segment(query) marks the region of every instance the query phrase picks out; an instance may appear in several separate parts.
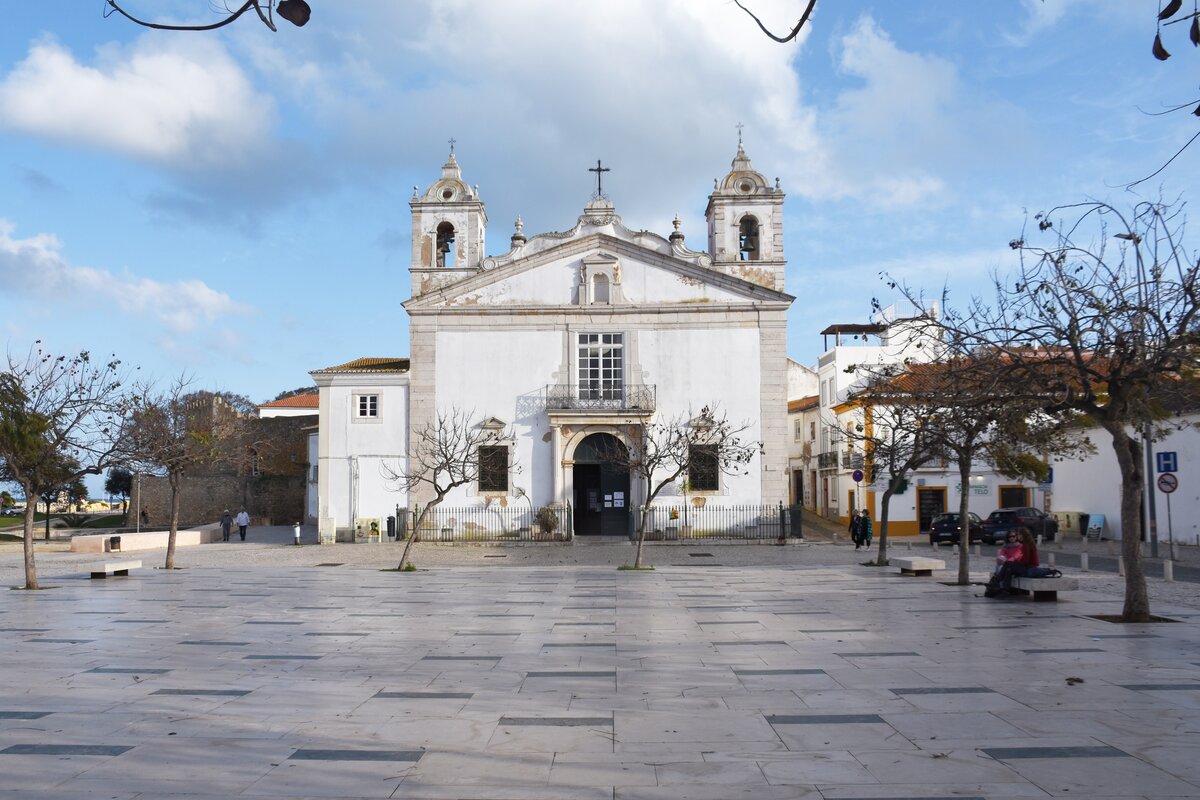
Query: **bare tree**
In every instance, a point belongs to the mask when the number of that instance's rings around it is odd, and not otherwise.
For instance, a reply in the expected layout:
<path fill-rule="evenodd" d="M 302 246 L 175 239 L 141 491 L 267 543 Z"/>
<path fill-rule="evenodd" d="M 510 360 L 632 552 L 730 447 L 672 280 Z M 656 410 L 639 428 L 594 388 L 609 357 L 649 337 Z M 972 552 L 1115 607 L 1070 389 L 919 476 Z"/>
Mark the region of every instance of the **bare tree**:
<path fill-rule="evenodd" d="M 796 24 L 790 32 L 782 36 L 776 35 L 765 26 L 759 18 L 738 0 L 734 0 L 734 4 L 752 18 L 766 36 L 779 43 L 786 43 L 795 39 L 809 20 L 815 8 L 816 0 L 809 0 L 807 6 Z"/>
<path fill-rule="evenodd" d="M 23 360 L 9 356 L 7 369 L 0 373 L 0 474 L 21 486 L 27 499 L 24 521 L 24 562 L 27 589 L 39 589 L 33 549 L 34 501 L 47 487 L 68 485 L 88 474 L 99 474 L 127 459 L 132 398 L 122 385 L 121 362 L 115 358 L 97 365 L 86 350 L 75 356 L 55 356 L 42 350 L 39 341 Z"/>
<path fill-rule="evenodd" d="M 636 433 L 628 446 L 615 439 L 600 447 L 600 460 L 614 470 L 627 471 L 643 483 L 643 503 L 634 568 L 641 569 L 650 505 L 664 488 L 685 476 L 695 485 L 698 473 L 702 471 L 714 476 L 718 474 L 734 474 L 751 461 L 754 455 L 761 451 L 761 442 L 744 441 L 743 436 L 750 423 L 732 424 L 725 415 L 706 405 L 698 415 L 682 415 L 656 422 L 648 422 L 635 426 Z"/>
<path fill-rule="evenodd" d="M 432 493 L 433 497 L 421 510 L 408 537 L 397 570 L 412 569 L 410 555 L 413 546 L 430 511 L 442 503 L 454 489 L 477 482 L 481 471 L 481 448 L 493 445 L 510 438 L 503 432 L 474 421 L 474 413 L 455 409 L 438 412 L 436 418 L 414 433 L 407 462 L 404 466 L 393 467 L 385 464 L 382 469 L 384 477 L 395 484 L 397 490 L 406 491 L 411 497 L 414 492 Z"/>
<path fill-rule="evenodd" d="M 1200 402 L 1200 263 L 1184 247 L 1179 209 L 1156 202 L 1139 203 L 1126 215 L 1106 203 L 1090 202 L 1057 208 L 1036 218 L 1038 231 L 1029 235 L 1049 238 L 1043 245 L 1022 237 L 1010 243 L 1022 258 L 1016 280 L 995 280 L 995 304 L 976 303 L 968 314 L 952 323 L 966 334 L 989 342 L 1004 355 L 1009 384 L 1024 387 L 1049 413 L 1081 415 L 1109 433 L 1120 472 L 1122 551 L 1127 572 L 1123 620 L 1140 623 L 1151 619 L 1140 546 L 1141 506 L 1149 470 L 1144 444 L 1166 429 L 1184 425 L 1178 412 Z M 1066 227 L 1053 219 L 1066 216 Z"/>
<path fill-rule="evenodd" d="M 236 461 L 245 449 L 245 427 L 242 415 L 228 405 L 220 396 L 210 392 L 187 392 L 189 380 L 181 376 L 164 392 L 156 394 L 143 390 L 134 413 L 135 427 L 133 442 L 136 462 L 144 471 L 166 475 L 171 494 L 168 539 L 164 569 L 174 569 L 177 537 L 180 518 L 180 494 L 185 475 L 197 467 L 223 460 Z"/>
<path fill-rule="evenodd" d="M 862 445 L 867 465 L 874 478 L 886 472 L 888 481 L 881 499 L 876 564 L 883 567 L 888 564 L 888 526 L 891 498 L 901 490 L 908 475 L 918 468 L 943 455 L 936 436 L 932 436 L 928 421 L 938 412 L 938 406 L 891 390 L 893 382 L 901 380 L 898 370 L 904 368 L 895 366 L 877 369 L 869 379 L 869 385 L 849 399 L 862 408 L 864 417 L 861 425 L 851 427 L 846 433 L 849 439 Z"/>
<path fill-rule="evenodd" d="M 230 24 L 247 12 L 253 9 L 262 22 L 273 32 L 278 31 L 273 19 L 275 15 L 299 27 L 305 25 L 310 18 L 311 10 L 306 0 L 279 0 L 273 5 L 272 0 L 248 0 L 239 8 L 235 10 L 225 7 L 225 15 L 219 22 L 203 25 L 178 25 L 150 22 L 134 16 L 121 7 L 115 0 L 106 0 L 105 18 L 115 12 L 141 26 L 158 30 L 179 31 L 206 31 L 218 29 Z"/>

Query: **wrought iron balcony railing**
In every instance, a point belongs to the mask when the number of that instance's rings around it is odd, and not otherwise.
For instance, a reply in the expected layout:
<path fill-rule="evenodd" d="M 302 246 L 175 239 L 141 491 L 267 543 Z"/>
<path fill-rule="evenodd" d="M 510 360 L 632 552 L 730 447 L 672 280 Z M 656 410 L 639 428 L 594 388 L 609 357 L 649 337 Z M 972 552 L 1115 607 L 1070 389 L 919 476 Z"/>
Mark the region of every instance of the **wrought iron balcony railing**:
<path fill-rule="evenodd" d="M 656 400 L 655 385 L 598 386 L 550 385 L 546 387 L 547 407 L 551 410 L 637 411 L 647 413 L 654 411 Z"/>
<path fill-rule="evenodd" d="M 818 469 L 829 469 L 836 468 L 838 464 L 838 453 L 834 451 L 827 452 L 818 453 Z"/>

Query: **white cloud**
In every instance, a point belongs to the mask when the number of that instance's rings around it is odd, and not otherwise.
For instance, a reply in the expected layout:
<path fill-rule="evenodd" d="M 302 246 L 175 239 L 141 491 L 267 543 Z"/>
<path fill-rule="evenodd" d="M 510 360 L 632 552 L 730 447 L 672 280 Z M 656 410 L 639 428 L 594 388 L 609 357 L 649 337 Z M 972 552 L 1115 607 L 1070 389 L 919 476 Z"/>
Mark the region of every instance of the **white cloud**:
<path fill-rule="evenodd" d="M 165 37 L 146 35 L 127 47 L 109 45 L 99 49 L 92 64 L 84 64 L 56 40 L 42 39 L 31 45 L 28 55 L 0 80 L 0 126 L 84 147 L 113 151 L 180 170 L 197 172 L 217 167 L 230 168 L 246 162 L 265 145 L 274 120 L 274 101 L 257 93 L 241 68 L 214 37 Z"/>
<path fill-rule="evenodd" d="M 68 263 L 61 254 L 62 243 L 51 234 L 38 234 L 25 239 L 15 238 L 15 225 L 0 217 L 0 281 L 10 295 L 28 294 L 54 298 L 57 303 L 70 304 L 78 309 L 105 308 L 104 304 L 111 303 L 132 317 L 154 320 L 173 335 L 200 335 L 223 317 L 246 313 L 252 309 L 234 301 L 229 295 L 215 290 L 198 280 L 184 280 L 166 283 L 151 279 Z"/>
<path fill-rule="evenodd" d="M 888 209 L 947 202 L 947 177 L 954 181 L 964 168 L 981 162 L 984 153 L 1011 150 L 1022 133 L 1023 115 L 1008 104 L 972 97 L 965 88 L 955 65 L 945 59 L 901 49 L 871 17 L 864 17 L 839 41 L 839 66 L 842 73 L 862 81 L 860 86 L 840 92 L 830 110 L 819 118 L 817 126 L 831 151 L 825 170 L 815 174 L 814 196 L 823 197 L 851 197 L 878 208 Z M 1006 137 L 1002 148 L 998 136 Z"/>

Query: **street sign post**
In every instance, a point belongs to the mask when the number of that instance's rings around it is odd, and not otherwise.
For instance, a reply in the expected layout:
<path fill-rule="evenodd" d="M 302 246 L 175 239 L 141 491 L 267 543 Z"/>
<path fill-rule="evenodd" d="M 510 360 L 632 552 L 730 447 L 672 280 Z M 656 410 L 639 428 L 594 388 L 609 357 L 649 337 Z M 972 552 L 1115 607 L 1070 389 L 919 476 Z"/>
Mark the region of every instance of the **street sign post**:
<path fill-rule="evenodd" d="M 1177 476 L 1172 472 L 1163 472 L 1157 479 L 1156 483 L 1159 490 L 1166 494 L 1169 550 L 1171 561 L 1175 560 L 1170 503 L 1171 494 L 1177 489 L 1179 484 Z M 1167 455 L 1164 453 L 1159 453 L 1158 456 Z M 1175 453 L 1169 453 L 1173 458 Z"/>

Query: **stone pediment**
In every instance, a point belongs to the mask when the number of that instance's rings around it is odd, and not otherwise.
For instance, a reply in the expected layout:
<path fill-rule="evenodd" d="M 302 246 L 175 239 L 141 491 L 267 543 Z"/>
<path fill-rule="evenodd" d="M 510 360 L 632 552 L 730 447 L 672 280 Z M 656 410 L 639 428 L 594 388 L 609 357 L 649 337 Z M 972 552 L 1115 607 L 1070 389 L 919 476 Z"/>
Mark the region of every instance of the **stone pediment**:
<path fill-rule="evenodd" d="M 705 253 L 682 258 L 674 251 L 679 246 L 653 234 L 614 230 L 612 221 L 592 227 L 589 233 L 580 227 L 559 239 L 535 237 L 529 241 L 535 247 L 515 248 L 503 257 L 485 259 L 484 268 L 403 303 L 408 311 L 453 307 L 629 307 L 689 305 L 695 307 L 777 303 L 790 304 L 792 296 L 712 267 Z"/>

